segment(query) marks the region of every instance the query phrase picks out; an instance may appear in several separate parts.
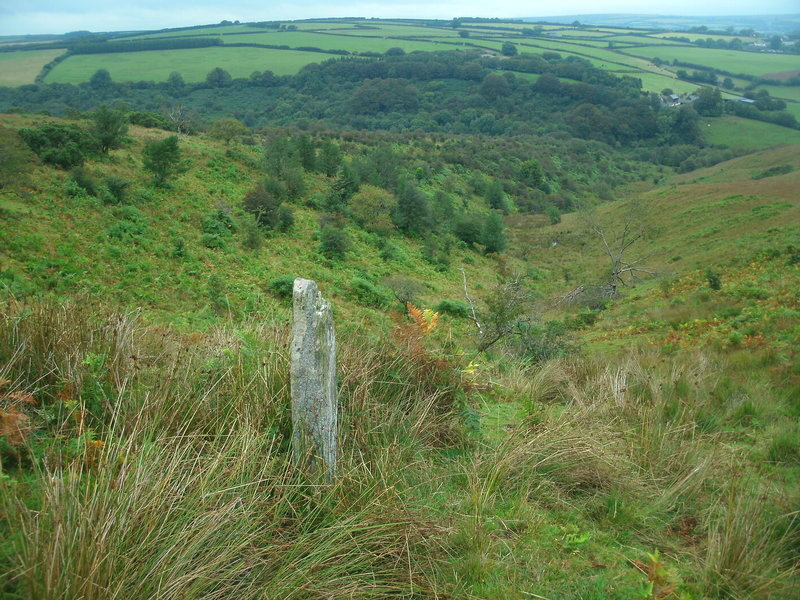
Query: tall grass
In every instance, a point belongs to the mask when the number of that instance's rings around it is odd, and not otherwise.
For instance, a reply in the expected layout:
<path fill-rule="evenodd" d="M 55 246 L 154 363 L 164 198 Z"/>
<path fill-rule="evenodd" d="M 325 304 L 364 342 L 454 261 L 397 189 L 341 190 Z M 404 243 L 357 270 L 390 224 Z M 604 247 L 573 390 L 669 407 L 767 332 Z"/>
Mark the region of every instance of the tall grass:
<path fill-rule="evenodd" d="M 31 308 L 16 306 L 5 312 L 0 327 L 0 351 L 5 375 L 19 389 L 33 390 L 39 403 L 29 414 L 32 424 L 24 446 L 13 450 L 24 459 L 4 462 L 24 468 L 0 486 L 2 526 L 7 542 L 0 564 L 6 574 L 0 589 L 19 598 L 153 599 L 230 598 L 380 598 L 425 595 L 432 585 L 419 563 L 428 539 L 426 517 L 407 508 L 402 492 L 407 470 L 415 467 L 415 451 L 448 436 L 449 418 L 443 391 L 424 381 L 414 358 L 362 345 L 341 355 L 342 453 L 337 481 L 330 485 L 294 468 L 288 454 L 289 414 L 287 327 L 252 322 L 190 335 L 144 326 L 134 315 L 104 316 L 76 306 L 52 306 Z M 49 448 L 62 444 L 55 458 Z"/>

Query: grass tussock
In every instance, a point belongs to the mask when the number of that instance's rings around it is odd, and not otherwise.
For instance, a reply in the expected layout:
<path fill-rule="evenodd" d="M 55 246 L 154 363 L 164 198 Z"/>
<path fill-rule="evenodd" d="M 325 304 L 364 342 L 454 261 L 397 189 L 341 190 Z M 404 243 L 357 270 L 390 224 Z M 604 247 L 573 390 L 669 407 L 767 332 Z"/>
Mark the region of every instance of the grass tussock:
<path fill-rule="evenodd" d="M 4 314 L 0 337 L 4 378 L 16 389 L 29 390 L 34 403 L 13 410 L 25 411 L 27 427 L 15 445 L 2 447 L 5 475 L 0 488 L 4 537 L 2 590 L 20 598 L 362 598 L 402 597 L 423 593 L 431 587 L 419 560 L 433 526 L 403 503 L 402 483 L 414 464 L 414 451 L 450 434 L 444 392 L 428 393 L 433 386 L 421 380 L 413 359 L 361 346 L 361 352 L 341 355 L 342 450 L 337 481 L 331 486 L 293 467 L 289 454 L 289 389 L 286 327 L 247 323 L 235 331 L 224 327 L 189 335 L 144 326 L 134 315 L 98 317 L 69 306 L 49 306 L 30 311 L 17 305 Z"/>
<path fill-rule="evenodd" d="M 666 355 L 653 349 L 634 349 L 612 360 L 571 358 L 511 369 L 497 382 L 503 401 L 479 406 L 474 398 L 491 386 L 466 385 L 456 357 L 430 350 L 430 339 L 412 325 L 397 324 L 391 344 L 359 339 L 339 346 L 340 460 L 333 485 L 295 467 L 290 456 L 288 329 L 286 325 L 247 321 L 190 334 L 147 325 L 136 315 L 105 315 L 90 307 L 10 305 L 0 322 L 0 412 L 3 428 L 0 483 L 0 592 L 15 598 L 158 599 L 226 598 L 515 598 L 792 598 L 798 556 L 797 489 L 787 482 L 797 473 L 793 388 L 774 386 L 762 371 L 777 360 L 760 354 L 695 350 Z M 496 411 L 493 433 L 481 429 L 484 411 Z"/>

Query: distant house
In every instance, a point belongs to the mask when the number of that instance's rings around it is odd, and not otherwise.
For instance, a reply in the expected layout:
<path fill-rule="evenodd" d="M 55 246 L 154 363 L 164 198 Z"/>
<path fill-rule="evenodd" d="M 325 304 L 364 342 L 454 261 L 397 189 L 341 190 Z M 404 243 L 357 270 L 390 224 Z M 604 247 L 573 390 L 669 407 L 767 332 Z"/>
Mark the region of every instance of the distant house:
<path fill-rule="evenodd" d="M 743 97 L 729 97 L 723 99 L 727 102 L 739 102 L 747 104 L 754 104 L 755 100 Z"/>
<path fill-rule="evenodd" d="M 677 107 L 686 104 L 690 104 L 697 100 L 700 97 L 694 94 L 685 95 L 681 95 L 673 93 L 669 95 L 662 95 L 661 98 L 662 103 L 670 107 Z"/>

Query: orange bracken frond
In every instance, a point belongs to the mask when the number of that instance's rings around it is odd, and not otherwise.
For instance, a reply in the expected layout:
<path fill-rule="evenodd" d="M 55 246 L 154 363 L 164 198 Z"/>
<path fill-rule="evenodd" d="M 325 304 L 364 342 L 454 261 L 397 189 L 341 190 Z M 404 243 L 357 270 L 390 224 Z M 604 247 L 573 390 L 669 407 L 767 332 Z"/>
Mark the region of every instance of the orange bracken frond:
<path fill-rule="evenodd" d="M 409 315 L 411 316 L 417 326 L 423 334 L 427 334 L 435 328 L 438 322 L 439 314 L 429 309 L 421 311 L 409 302 L 406 304 Z"/>
<path fill-rule="evenodd" d="M 18 391 L 8 394 L 8 398 L 17 402 L 29 404 L 37 404 L 32 394 L 22 391 Z"/>

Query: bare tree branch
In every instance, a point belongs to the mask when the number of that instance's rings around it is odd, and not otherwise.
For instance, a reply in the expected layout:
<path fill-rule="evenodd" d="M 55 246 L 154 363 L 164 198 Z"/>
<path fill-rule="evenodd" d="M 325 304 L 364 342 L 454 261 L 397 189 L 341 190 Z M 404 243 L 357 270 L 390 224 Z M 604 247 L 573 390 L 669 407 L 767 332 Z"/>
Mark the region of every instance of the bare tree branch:
<path fill-rule="evenodd" d="M 477 328 L 480 335 L 483 336 L 484 332 L 481 324 L 477 317 L 477 314 L 474 302 L 470 297 L 468 292 L 467 283 L 466 273 L 464 268 L 458 269 L 461 271 L 463 279 L 463 284 L 465 297 L 470 307 L 472 315 L 471 319 L 475 324 Z"/>

